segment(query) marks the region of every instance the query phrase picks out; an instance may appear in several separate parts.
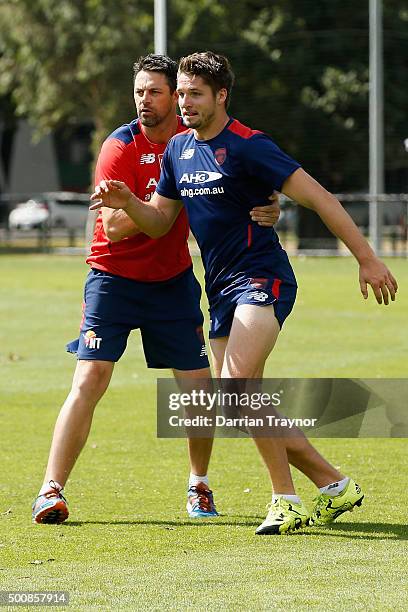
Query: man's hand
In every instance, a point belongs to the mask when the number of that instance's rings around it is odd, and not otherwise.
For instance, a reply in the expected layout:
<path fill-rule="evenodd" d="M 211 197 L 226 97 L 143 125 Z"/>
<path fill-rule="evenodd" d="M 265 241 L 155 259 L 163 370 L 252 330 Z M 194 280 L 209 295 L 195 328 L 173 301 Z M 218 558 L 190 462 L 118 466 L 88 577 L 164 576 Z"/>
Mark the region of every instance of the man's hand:
<path fill-rule="evenodd" d="M 372 289 L 379 304 L 384 303 L 384 305 L 389 305 L 389 295 L 393 302 L 395 299 L 395 294 L 398 288 L 397 282 L 389 270 L 377 257 L 374 256 L 361 262 L 360 261 L 359 279 L 361 291 L 364 299 L 368 299 L 368 293 L 367 284 L 371 285 Z"/>
<path fill-rule="evenodd" d="M 125 183 L 121 181 L 111 180 L 103 180 L 95 187 L 95 191 L 90 198 L 94 203 L 90 205 L 89 210 L 96 210 L 104 206 L 115 209 L 123 209 L 125 211 L 133 195 L 132 193 Z"/>
<path fill-rule="evenodd" d="M 250 216 L 252 221 L 257 222 L 259 226 L 271 227 L 276 224 L 280 216 L 279 197 L 279 193 L 274 193 L 268 198 L 271 202 L 271 204 L 263 206 L 254 207 L 250 212 Z"/>
<path fill-rule="evenodd" d="M 115 209 L 122 209 L 139 229 L 142 232 L 153 238 L 158 238 L 166 234 L 171 228 L 182 208 L 182 202 L 164 197 L 155 192 L 148 204 L 134 195 L 124 182 L 115 180 L 103 180 L 95 187 L 95 192 L 91 195 L 91 199 L 94 203 L 90 205 L 90 210 L 96 210 L 103 207 Z"/>

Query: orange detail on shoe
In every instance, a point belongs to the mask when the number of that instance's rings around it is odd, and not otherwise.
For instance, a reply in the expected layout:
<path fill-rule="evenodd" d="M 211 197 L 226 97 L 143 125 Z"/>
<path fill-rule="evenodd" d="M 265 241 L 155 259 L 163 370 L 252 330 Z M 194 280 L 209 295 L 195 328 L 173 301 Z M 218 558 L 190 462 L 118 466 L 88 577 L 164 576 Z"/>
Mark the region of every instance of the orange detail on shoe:
<path fill-rule="evenodd" d="M 201 509 L 207 512 L 211 512 L 213 509 L 212 500 L 211 495 L 212 497 L 212 492 L 203 484 L 199 483 L 196 487 L 192 487 L 192 489 L 195 489 L 196 495 L 189 496 L 189 500 L 192 506 L 198 502 Z"/>
<path fill-rule="evenodd" d="M 57 501 L 53 506 L 45 508 L 43 511 L 38 513 L 35 517 L 35 522 L 39 524 L 48 522 L 51 523 L 59 524 L 65 521 L 69 517 L 69 512 L 65 502 L 61 499 L 62 500 Z M 49 515 L 53 515 L 53 521 L 45 520 Z"/>
<path fill-rule="evenodd" d="M 68 518 L 69 513 L 66 501 L 61 492 L 63 488 L 60 484 L 50 479 L 49 484 L 50 488 L 39 495 L 35 501 L 33 508 L 33 520 L 37 523 L 43 523 L 58 524 L 63 522 Z"/>

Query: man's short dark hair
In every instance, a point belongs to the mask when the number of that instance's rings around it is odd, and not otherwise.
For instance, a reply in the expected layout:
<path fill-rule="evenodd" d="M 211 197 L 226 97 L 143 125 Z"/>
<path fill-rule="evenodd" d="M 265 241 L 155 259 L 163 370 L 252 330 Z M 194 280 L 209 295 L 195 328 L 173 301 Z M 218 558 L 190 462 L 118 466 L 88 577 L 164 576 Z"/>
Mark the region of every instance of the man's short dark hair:
<path fill-rule="evenodd" d="M 230 101 L 231 91 L 234 81 L 234 76 L 228 59 L 224 56 L 216 54 L 210 51 L 204 51 L 206 52 L 194 53 L 186 57 L 182 57 L 179 63 L 178 73 L 184 73 L 194 76 L 200 76 L 206 84 L 210 86 L 213 91 L 214 95 L 223 88 L 227 89 L 226 108 L 228 108 Z"/>
<path fill-rule="evenodd" d="M 141 57 L 134 63 L 133 67 L 134 81 L 137 75 L 141 70 L 152 72 L 156 72 L 164 74 L 165 76 L 171 92 L 172 93 L 176 90 L 177 78 L 177 63 L 166 55 L 150 54 Z"/>

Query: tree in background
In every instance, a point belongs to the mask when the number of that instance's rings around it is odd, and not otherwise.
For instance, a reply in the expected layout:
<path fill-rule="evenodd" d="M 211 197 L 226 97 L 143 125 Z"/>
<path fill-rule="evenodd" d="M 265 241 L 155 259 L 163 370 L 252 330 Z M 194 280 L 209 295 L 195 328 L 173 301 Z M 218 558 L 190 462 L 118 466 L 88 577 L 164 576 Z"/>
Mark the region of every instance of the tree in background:
<path fill-rule="evenodd" d="M 11 0 L 0 6 L 0 92 L 12 92 L 17 115 L 27 117 L 41 135 L 67 123 L 72 125 L 92 121 L 95 127 L 92 147 L 95 154 L 108 132 L 134 114 L 131 79 L 133 62 L 141 55 L 153 50 L 152 36 L 153 28 L 152 2 L 147 0 L 42 0 Z"/>
<path fill-rule="evenodd" d="M 283 147 L 307 166 L 316 177 L 334 191 L 367 189 L 368 179 L 368 61 L 369 56 L 368 1 L 359 4 L 352 0 L 276 0 L 272 3 L 256 0 L 217 1 L 199 0 L 194 11 L 188 11 L 189 0 L 170 3 L 170 51 L 175 57 L 199 49 L 212 48 L 231 57 L 238 77 L 234 90 L 231 110 L 246 122 L 270 133 Z M 384 5 L 386 161 L 389 168 L 396 165 L 406 166 L 406 158 L 401 143 L 408 133 L 406 90 L 399 85 L 408 53 L 407 10 L 404 0 L 387 0 Z"/>
<path fill-rule="evenodd" d="M 368 191 L 368 175 L 369 2 L 357 3 L 353 0 L 277 0 L 270 2 L 247 0 L 208 2 L 200 0 L 200 13 L 181 21 L 182 11 L 187 9 L 188 0 L 173 3 L 170 45 L 174 56 L 209 47 L 230 57 L 238 77 L 233 92 L 231 109 L 243 122 L 267 132 L 321 182 L 333 192 Z M 407 159 L 401 141 L 408 135 L 407 92 L 399 83 L 404 72 L 408 48 L 407 20 L 408 10 L 403 0 L 387 0 L 384 5 L 385 96 L 386 184 L 388 189 L 406 191 Z M 321 237 L 320 247 L 333 247 L 333 237 L 314 214 L 303 208 L 299 211 L 299 235 Z M 300 246 L 307 247 L 307 239 L 300 242 Z"/>
<path fill-rule="evenodd" d="M 197 50 L 213 49 L 230 57 L 238 77 L 233 93 L 231 111 L 244 122 L 267 132 L 332 191 L 366 190 L 368 182 L 368 0 L 362 3 L 351 0 L 276 0 L 272 3 L 259 0 L 168 0 L 168 51 L 175 58 Z M 134 116 L 131 83 L 131 66 L 138 56 L 153 51 L 153 0 L 10 0 L 0 7 L 0 92 L 12 93 L 17 113 L 28 117 L 40 134 L 65 124 L 93 121 L 94 126 L 93 151 L 97 151 L 103 138 L 116 126 Z M 391 172 L 407 166 L 402 140 L 408 136 L 407 91 L 401 84 L 408 48 L 406 0 L 387 0 L 384 4 L 386 163 Z"/>

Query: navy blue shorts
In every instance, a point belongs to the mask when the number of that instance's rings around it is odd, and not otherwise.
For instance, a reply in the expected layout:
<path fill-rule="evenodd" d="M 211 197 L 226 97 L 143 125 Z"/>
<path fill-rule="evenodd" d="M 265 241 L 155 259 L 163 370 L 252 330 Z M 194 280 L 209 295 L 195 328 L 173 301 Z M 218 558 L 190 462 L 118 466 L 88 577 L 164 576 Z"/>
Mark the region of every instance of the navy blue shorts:
<path fill-rule="evenodd" d="M 235 275 L 233 279 L 226 279 L 216 292 L 209 295 L 210 330 L 209 337 L 214 338 L 229 336 L 236 307 L 242 304 L 250 304 L 260 306 L 273 305 L 275 314 L 281 328 L 285 320 L 292 310 L 296 299 L 297 287 L 295 275 L 287 257 L 286 252 L 281 249 L 267 263 L 252 270 Z"/>
<path fill-rule="evenodd" d="M 67 352 L 77 353 L 77 358 L 83 360 L 95 360 L 118 361 L 124 352 L 130 332 L 134 329 L 140 328 L 147 367 L 153 368 L 171 368 L 183 370 L 203 369 L 209 366 L 202 328 L 203 318 L 200 308 L 201 288 L 191 268 L 176 277 L 166 281 L 150 283 L 140 282 L 114 275 L 95 269 L 89 271 L 84 292 L 84 309 L 79 338 L 67 345 Z"/>

